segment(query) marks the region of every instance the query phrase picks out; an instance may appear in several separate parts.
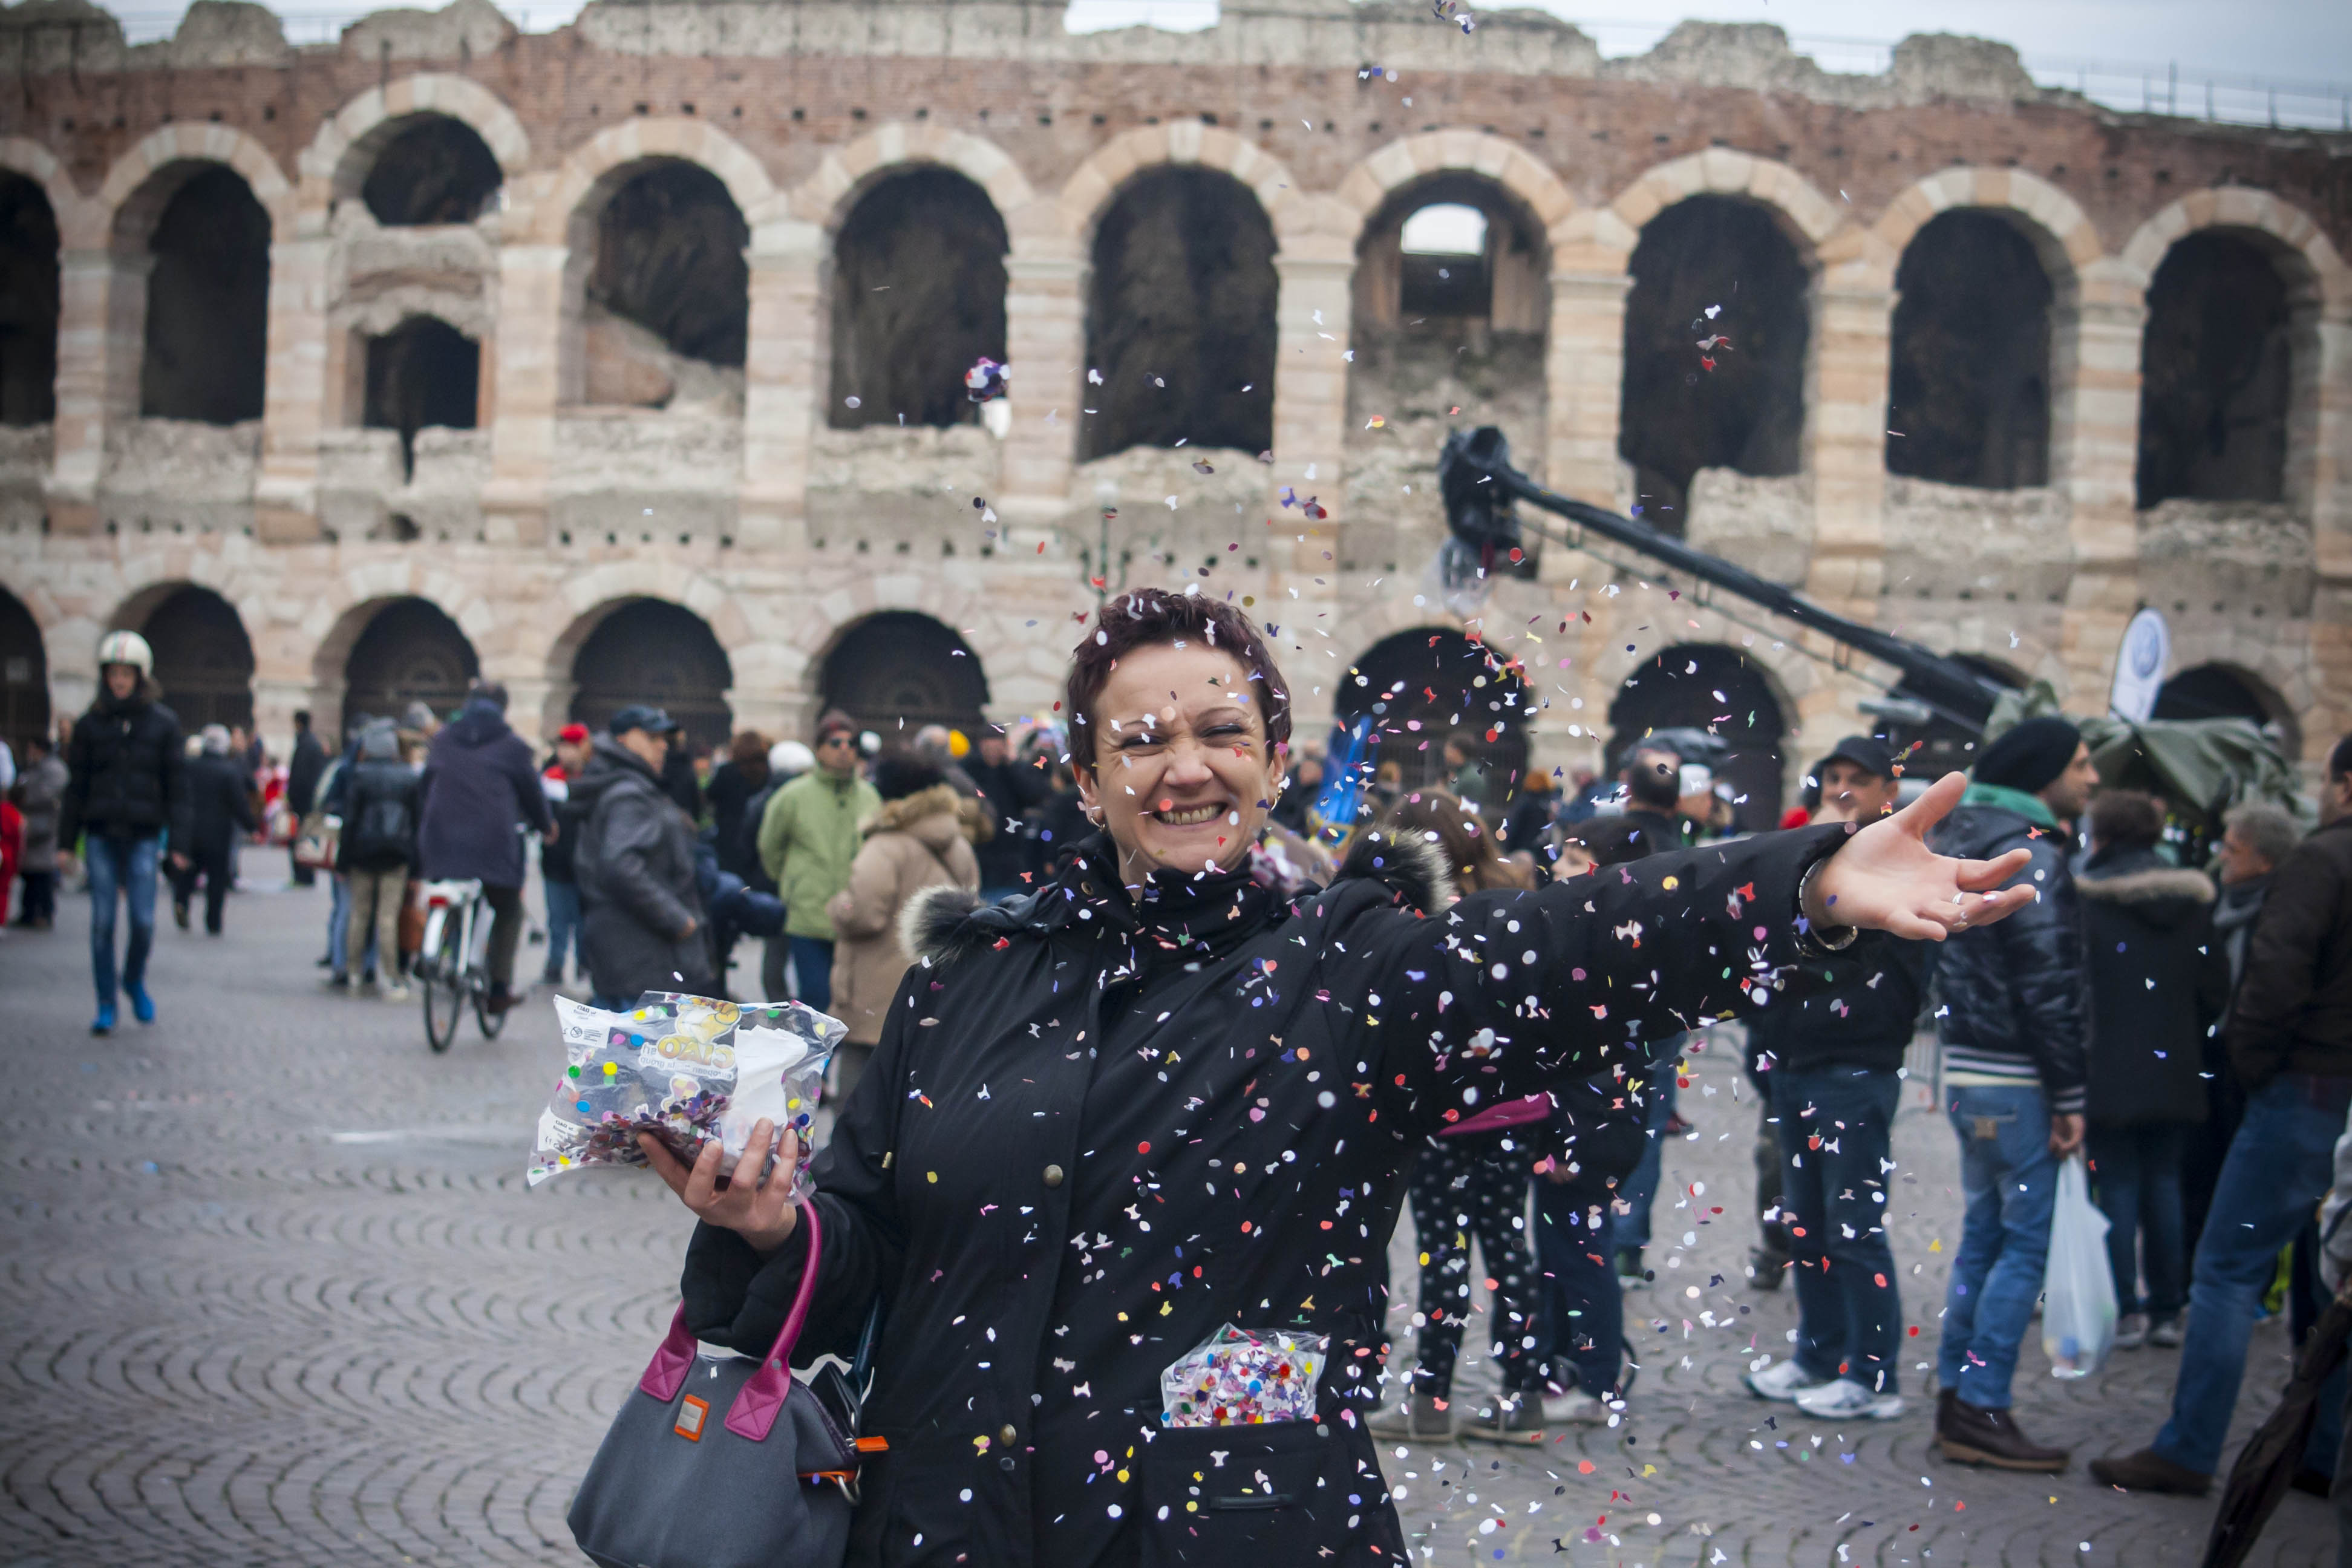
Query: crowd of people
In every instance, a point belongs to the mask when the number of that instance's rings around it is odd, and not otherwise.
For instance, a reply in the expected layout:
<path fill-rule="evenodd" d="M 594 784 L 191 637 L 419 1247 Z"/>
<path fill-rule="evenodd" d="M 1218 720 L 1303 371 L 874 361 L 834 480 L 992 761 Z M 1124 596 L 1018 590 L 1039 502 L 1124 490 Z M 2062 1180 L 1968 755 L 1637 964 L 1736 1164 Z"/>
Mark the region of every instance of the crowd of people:
<path fill-rule="evenodd" d="M 2033 898 L 2002 921 L 1816 955 L 1823 984 L 1748 1020 L 1746 1068 L 1759 1092 L 1753 1286 L 1793 1285 L 1801 1321 L 1792 1353 L 1748 1373 L 1752 1394 L 1824 1420 L 1900 1416 L 1904 1308 L 1887 1229 L 1894 1128 L 1916 1036 L 1933 1031 L 1941 1107 L 1958 1142 L 1964 1205 L 1935 1364 L 1935 1445 L 1949 1460 L 2022 1470 L 2062 1470 L 2071 1456 L 2030 1438 L 2011 1414 L 2015 1377 L 2042 1293 L 2059 1169 L 2079 1152 L 2105 1216 L 2121 1350 L 2180 1352 L 2171 1418 L 2138 1450 L 2090 1462 L 2099 1481 L 2126 1489 L 2201 1493 L 2220 1467 L 2257 1318 L 2283 1308 L 2305 1327 L 2352 1263 L 2352 737 L 2326 760 L 2315 832 L 2278 804 L 2231 808 L 2200 868 L 2166 801 L 2101 783 L 2081 732 L 2057 717 L 2022 721 L 1979 749 L 1965 794 L 1927 842 L 1965 863 L 2021 857 Z M 49 928 L 60 878 L 79 870 L 90 897 L 96 1034 L 115 1027 L 117 996 L 152 1023 L 145 973 L 160 881 L 185 929 L 200 887 L 206 931 L 218 934 L 240 847 L 281 823 L 297 883 L 329 878 L 328 984 L 404 1000 L 419 881 L 476 880 L 489 908 L 490 1008 L 516 1005 L 530 837 L 538 841 L 546 986 L 582 977 L 596 1004 L 621 1008 L 649 989 L 801 999 L 847 1025 L 831 1093 L 845 1102 L 890 1034 L 887 1016 L 923 940 L 909 920 L 944 890 L 967 910 L 1035 908 L 1029 896 L 1082 879 L 1106 810 L 1068 729 L 923 726 L 902 746 L 828 711 L 806 743 L 747 731 L 699 751 L 660 707 L 625 706 L 595 729 L 569 724 L 544 756 L 509 723 L 500 687 L 478 680 L 453 713 L 352 714 L 331 754 L 302 715 L 285 766 L 218 724 L 184 736 L 135 634 L 111 633 L 100 648 L 100 693 L 63 735 L 5 756 L 6 844 L 23 892 L 19 928 Z M 1643 1258 L 1687 1035 L 1657 1030 L 1598 1078 L 1490 1102 L 1418 1139 L 1406 1178 L 1421 1263 L 1412 1357 L 1370 1429 L 1382 1436 L 1538 1444 L 1551 1425 L 1618 1419 L 1633 1384 L 1620 1293 L 1649 1282 Z M 1736 834 L 1727 789 L 1665 740 L 1635 742 L 1612 778 L 1512 773 L 1467 734 L 1447 738 L 1437 776 L 1414 785 L 1394 759 L 1368 762 L 1350 822 L 1326 821 L 1327 757 L 1305 743 L 1282 766 L 1258 849 L 1277 886 L 1328 885 L 1370 845 L 1428 845 L 1451 883 L 1430 900 L 1536 890 Z M 1808 768 L 1805 823 L 1870 825 L 1905 799 L 1904 756 L 1881 738 L 1843 738 Z M 1499 1394 L 1456 1408 L 1454 1367 L 1474 1322 L 1501 1376 Z M 2313 1477 L 2352 1468 L 2333 1408 L 2305 1458 Z M 2284 1304 L 2273 1289 L 2283 1252 L 2295 1260 Z"/>

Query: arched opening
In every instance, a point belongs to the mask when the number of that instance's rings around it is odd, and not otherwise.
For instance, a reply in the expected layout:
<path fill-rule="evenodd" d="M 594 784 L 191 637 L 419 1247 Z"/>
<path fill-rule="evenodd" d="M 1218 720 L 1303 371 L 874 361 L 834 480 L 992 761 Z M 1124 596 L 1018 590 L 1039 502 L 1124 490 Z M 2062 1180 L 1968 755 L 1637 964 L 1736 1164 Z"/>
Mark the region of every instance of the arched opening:
<path fill-rule="evenodd" d="M 2031 240 L 2004 214 L 1971 209 L 1944 212 L 1919 229 L 1904 253 L 1896 280 L 1899 300 L 1893 317 L 1886 466 L 1889 473 L 1994 490 L 2042 486 L 2048 479 L 2052 282 Z"/>
<path fill-rule="evenodd" d="M 250 727 L 253 720 L 252 681 L 256 656 L 236 608 L 211 589 L 188 584 L 168 592 L 137 626 L 153 651 L 155 678 L 185 731 L 192 733 L 207 723 Z"/>
<path fill-rule="evenodd" d="M 1735 825 L 1742 831 L 1763 831 L 1777 826 L 1781 803 L 1783 758 L 1780 743 L 1787 729 L 1780 705 L 1765 673 L 1738 650 L 1717 644 L 1673 646 L 1649 658 L 1627 678 L 1609 710 L 1613 732 L 1608 752 L 1613 770 L 1635 743 L 1656 731 L 1679 729 L 1701 731 L 1721 743 L 1718 756 L 1690 756 L 1686 761 L 1706 763 L 1733 788 Z"/>
<path fill-rule="evenodd" d="M 1335 698 L 1335 718 L 1344 730 L 1370 716 L 1374 729 L 1370 760 L 1377 766 L 1395 763 L 1407 788 L 1442 783 L 1448 772 L 1444 752 L 1448 737 L 1462 733 L 1492 780 L 1487 806 L 1498 806 L 1524 774 L 1528 761 L 1530 701 L 1517 668 L 1499 658 L 1486 646 L 1452 628 L 1424 626 L 1400 632 L 1381 640 L 1350 667 Z"/>
<path fill-rule="evenodd" d="M 581 644 L 571 671 L 575 689 L 570 710 L 571 720 L 599 729 L 620 709 L 635 703 L 659 706 L 684 727 L 688 738 L 697 749 L 724 745 L 731 733 L 731 712 L 725 696 L 734 681 L 730 660 L 707 622 L 683 606 L 658 599 L 631 600 L 606 613 Z"/>
<path fill-rule="evenodd" d="M 259 418 L 263 411 L 271 229 L 269 216 L 241 175 L 223 164 L 204 164 L 186 177 L 163 205 L 146 246 L 154 261 L 148 279 L 139 400 L 142 416 L 227 425 Z"/>
<path fill-rule="evenodd" d="M 980 357 L 1005 360 L 1006 233 L 1002 217 L 982 187 L 950 168 L 920 167 L 886 177 L 863 195 L 843 223 L 835 242 L 833 275 L 831 393 L 827 418 L 835 429 L 897 424 L 944 426 L 974 420 L 978 407 L 965 394 L 963 375 Z"/>
<path fill-rule="evenodd" d="M 2288 285 L 2273 256 L 2252 237 L 2229 231 L 2207 230 L 2189 235 L 2172 247 L 2151 280 L 2144 340 L 2137 491 L 2142 510 L 2175 498 L 2206 500 L 2273 502 L 2284 500 L 2291 405 L 2293 321 Z"/>
<path fill-rule="evenodd" d="M 367 340 L 363 423 L 367 427 L 394 429 L 400 433 L 404 473 L 414 475 L 415 432 L 428 426 L 469 430 L 476 427 L 480 373 L 480 346 L 448 324 L 430 316 L 411 316 L 386 334 Z"/>
<path fill-rule="evenodd" d="M 919 612 L 884 611 L 862 620 L 844 633 L 824 664 L 821 686 L 824 708 L 840 710 L 889 743 L 928 723 L 938 722 L 976 732 L 988 700 L 988 687 L 979 658 L 955 630 Z"/>
<path fill-rule="evenodd" d="M 1637 502 L 1644 518 L 1668 531 L 1682 531 L 1691 479 L 1703 468 L 1727 468 L 1755 478 L 1793 475 L 1801 468 L 1810 278 L 1806 262 L 1768 208 L 1734 197 L 1699 195 L 1663 210 L 1644 227 L 1629 266 L 1633 280 L 1625 307 L 1619 451 L 1635 468 Z M 1710 337 L 1726 341 L 1702 349 Z"/>
<path fill-rule="evenodd" d="M 580 317 L 581 361 L 572 400 L 595 405 L 664 407 L 676 398 L 699 399 L 731 383 L 739 396 L 749 320 L 748 225 L 723 183 L 706 168 L 679 159 L 656 157 L 617 171 L 605 182 L 609 195 L 574 224 L 573 255 L 588 257 Z"/>
<path fill-rule="evenodd" d="M 1103 383 L 1087 387 L 1081 459 L 1108 456 L 1138 446 L 1238 448 L 1255 453 L 1270 448 L 1276 332 L 1276 242 L 1269 222 L 1252 192 L 1228 174 L 1197 167 L 1162 167 L 1139 174 L 1120 191 L 1096 227 L 1087 316 L 1087 363 Z"/>
<path fill-rule="evenodd" d="M 9 742 L 13 753 L 22 760 L 24 741 L 35 735 L 53 735 L 44 641 L 39 626 L 26 605 L 4 587 L 0 587 L 0 736 Z"/>
<path fill-rule="evenodd" d="M 0 424 L 23 426 L 53 421 L 59 303 L 59 232 L 46 192 L 34 180 L 0 171 Z"/>
<path fill-rule="evenodd" d="M 379 224 L 386 227 L 471 223 L 483 213 L 503 183 L 503 173 L 494 154 L 472 127 L 452 117 L 425 113 L 378 129 L 390 133 L 376 153 L 361 186 L 361 198 Z"/>
<path fill-rule="evenodd" d="M 478 674 L 479 665 L 473 646 L 454 620 L 430 601 L 414 596 L 388 601 L 371 616 L 352 645 L 344 668 L 345 690 L 342 711 L 346 728 L 360 714 L 397 718 L 411 702 L 421 701 L 444 717 L 460 706 L 468 683 Z"/>
<path fill-rule="evenodd" d="M 2178 671 L 2160 687 L 2150 716 L 2157 720 L 2246 719 L 2258 726 L 2276 725 L 2286 755 L 2291 761 L 2301 756 L 2300 731 L 2294 710 L 2284 700 L 2254 677 L 2224 664 L 2210 663 Z"/>

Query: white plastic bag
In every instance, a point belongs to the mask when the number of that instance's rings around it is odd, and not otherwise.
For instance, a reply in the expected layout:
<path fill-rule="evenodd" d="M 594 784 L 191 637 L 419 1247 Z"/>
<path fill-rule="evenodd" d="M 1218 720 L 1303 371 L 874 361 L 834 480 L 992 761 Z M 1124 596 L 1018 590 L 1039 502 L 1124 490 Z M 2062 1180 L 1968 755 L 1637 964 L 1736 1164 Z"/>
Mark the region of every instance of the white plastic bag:
<path fill-rule="evenodd" d="M 2055 1377 L 2073 1379 L 2091 1375 L 2100 1369 L 2113 1350 L 2118 1307 L 2105 1242 L 2110 1223 L 2090 1199 L 2084 1155 L 2077 1152 L 2060 1165 L 2046 1267 L 2042 1339 Z"/>

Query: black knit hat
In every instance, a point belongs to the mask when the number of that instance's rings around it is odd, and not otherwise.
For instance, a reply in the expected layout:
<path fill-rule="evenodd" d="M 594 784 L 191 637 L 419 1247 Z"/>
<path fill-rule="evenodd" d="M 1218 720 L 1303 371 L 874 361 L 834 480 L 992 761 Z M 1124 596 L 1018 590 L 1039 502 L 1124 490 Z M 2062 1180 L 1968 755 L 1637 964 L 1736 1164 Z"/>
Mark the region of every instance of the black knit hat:
<path fill-rule="evenodd" d="M 2039 791 L 2059 777 L 2071 763 L 2083 737 L 2076 727 L 2063 719 L 2053 716 L 2025 720 L 2005 732 L 1983 752 L 1973 772 L 1978 784 L 2005 786 L 2031 794 Z"/>
<path fill-rule="evenodd" d="M 940 769 L 908 753 L 891 752 L 879 757 L 872 767 L 871 781 L 881 799 L 886 802 L 902 799 L 945 782 L 945 776 Z"/>

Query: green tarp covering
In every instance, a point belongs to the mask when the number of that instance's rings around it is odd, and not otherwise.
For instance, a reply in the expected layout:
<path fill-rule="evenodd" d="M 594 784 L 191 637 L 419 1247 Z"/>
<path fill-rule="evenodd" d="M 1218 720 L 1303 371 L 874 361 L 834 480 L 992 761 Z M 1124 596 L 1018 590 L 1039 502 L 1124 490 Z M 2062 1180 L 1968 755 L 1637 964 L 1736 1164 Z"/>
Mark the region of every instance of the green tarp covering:
<path fill-rule="evenodd" d="M 2104 784 L 2145 790 L 2163 796 L 2175 814 L 2210 833 L 2219 830 L 2218 816 L 2231 806 L 2252 799 L 2284 805 L 2308 826 L 2315 819 L 2314 806 L 2298 794 L 2296 771 L 2273 737 L 2247 719 L 2130 721 L 2114 718 L 2067 717 L 2081 729 Z M 2062 711 L 2049 684 L 2038 681 L 2024 690 L 2007 693 L 1997 702 L 1983 736 L 1988 743 L 2021 719 Z"/>

